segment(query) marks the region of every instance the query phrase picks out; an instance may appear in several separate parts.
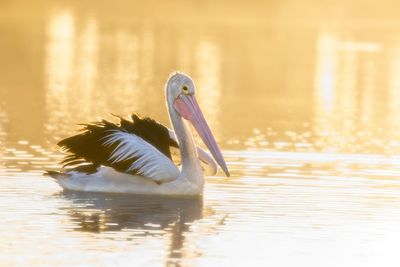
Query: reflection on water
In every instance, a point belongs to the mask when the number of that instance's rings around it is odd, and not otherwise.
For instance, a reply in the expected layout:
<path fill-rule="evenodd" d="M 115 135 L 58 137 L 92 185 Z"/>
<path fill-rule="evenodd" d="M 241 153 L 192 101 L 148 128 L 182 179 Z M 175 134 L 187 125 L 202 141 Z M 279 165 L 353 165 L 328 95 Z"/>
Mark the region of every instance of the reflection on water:
<path fill-rule="evenodd" d="M 66 192 L 62 194 L 66 199 L 71 200 L 74 208 L 68 207 L 72 218 L 82 227 L 74 230 L 93 232 L 116 231 L 124 229 L 141 229 L 145 231 L 149 229 L 155 230 L 156 229 L 162 230 L 169 226 L 179 222 L 181 228 L 188 228 L 184 226 L 202 217 L 202 199 L 181 199 L 157 197 L 111 194 L 71 192 Z"/>
<path fill-rule="evenodd" d="M 203 88 L 203 90 L 199 90 L 198 93 L 199 101 L 203 101 L 202 102 L 203 109 L 207 110 L 209 117 L 213 118 L 217 118 L 215 124 L 217 124 L 217 120 L 219 119 L 219 114 L 217 113 L 219 109 L 218 105 L 221 101 L 221 95 L 223 95 L 224 90 L 220 84 L 221 77 L 220 76 L 220 66 L 221 62 L 219 50 L 215 43 L 208 41 L 203 41 L 199 42 L 198 47 L 196 53 L 196 57 L 195 61 L 197 66 L 196 67 L 197 72 L 196 73 L 197 78 L 196 81 L 198 88 Z M 218 125 L 215 125 L 213 130 L 219 132 L 217 127 Z"/>
<path fill-rule="evenodd" d="M 52 16 L 48 24 L 47 35 L 48 40 L 47 43 L 45 60 L 47 85 L 46 102 L 49 116 L 47 125 L 46 125 L 49 131 L 49 136 L 55 134 L 59 131 L 64 132 L 60 128 L 57 122 L 63 117 L 63 114 L 68 113 L 68 94 L 71 88 L 73 88 L 71 81 L 71 76 L 73 75 L 74 65 L 74 19 L 71 13 L 65 10 Z"/>
<path fill-rule="evenodd" d="M 326 153 L 288 152 L 226 151 L 226 157 L 235 176 L 230 179 L 219 177 L 209 177 L 203 199 L 180 199 L 108 194 L 76 193 L 61 193 L 55 183 L 35 172 L 9 169 L 0 176 L 0 215 L 3 219 L 0 223 L 4 241 L 0 245 L 0 260 L 9 266 L 19 264 L 40 266 L 39 262 L 55 264 L 59 261 L 67 265 L 92 264 L 111 261 L 121 264 L 133 261 L 139 265 L 163 265 L 204 266 L 225 265 L 242 266 L 250 262 L 258 265 L 267 259 L 273 264 L 287 266 L 295 264 L 318 266 L 327 261 L 345 265 L 363 262 L 365 266 L 377 266 L 382 262 L 389 267 L 397 258 L 396 244 L 400 234 L 398 229 L 400 200 L 398 178 L 400 174 L 399 157 L 395 156 Z M 23 259 L 12 255 L 24 255 Z M 31 246 L 29 252 L 24 244 Z M 284 257 L 288 252 L 293 257 Z"/>
<path fill-rule="evenodd" d="M 185 241 L 185 235 L 190 229 L 190 225 L 197 220 L 202 219 L 203 213 L 203 201 L 201 198 L 191 199 L 179 199 L 160 197 L 156 197 L 109 194 L 68 192 L 63 194 L 64 198 L 73 202 L 66 205 L 66 207 L 75 231 L 90 232 L 95 233 L 110 232 L 107 238 L 114 239 L 132 241 L 136 242 L 148 235 L 158 238 L 165 236 L 169 239 L 168 252 L 168 263 L 172 263 L 187 255 L 182 255 L 185 251 L 184 245 Z M 119 231 L 123 231 L 123 235 L 115 233 Z"/>
<path fill-rule="evenodd" d="M 395 83 L 395 79 L 387 84 L 378 80 L 380 73 L 379 69 L 380 61 L 386 60 L 382 54 L 382 47 L 381 43 L 348 41 L 336 33 L 321 33 L 318 38 L 317 48 L 314 102 L 314 111 L 313 126 L 316 137 L 315 145 L 323 150 L 354 152 L 387 152 L 392 153 L 397 151 L 398 146 L 394 147 L 393 137 L 398 136 L 397 123 L 389 118 L 385 118 L 385 113 L 393 111 L 392 107 L 399 106 L 389 96 L 395 91 L 391 87 L 391 83 Z M 388 65 L 393 64 L 389 60 Z"/>
<path fill-rule="evenodd" d="M 397 115 L 400 114 L 400 77 L 398 74 L 400 71 L 400 39 L 397 37 L 394 43 L 395 45 L 391 49 L 389 66 L 388 75 L 388 94 L 387 98 L 389 102 L 388 105 L 388 113 L 389 111 L 388 119 L 388 123 L 391 127 L 391 131 L 388 133 L 394 140 L 390 143 L 396 147 L 400 146 L 398 144 L 400 129 L 400 116 Z"/>
<path fill-rule="evenodd" d="M 257 2 L 253 5 L 207 1 L 200 3 L 159 1 L 150 7 L 122 0 L 120 4 L 68 2 L 40 0 L 43 7 L 18 1 L 0 4 L 0 146 L 0 230 L 2 234 L 0 245 L 0 263 L 6 266 L 47 266 L 118 265 L 154 266 L 264 266 L 266 262 L 275 266 L 398 266 L 396 245 L 400 236 L 399 154 L 400 144 L 400 42 L 398 30 L 389 26 L 399 18 L 381 10 L 366 14 L 381 21 L 355 16 L 348 20 L 333 13 L 323 18 L 325 4 L 270 3 Z M 232 175 L 228 180 L 220 176 L 208 177 L 203 199 L 183 199 L 95 194 L 62 193 L 52 179 L 42 176 L 43 169 L 56 169 L 62 156 L 55 146 L 57 140 L 74 132 L 78 123 L 104 118 L 111 119 L 110 113 L 124 115 L 137 111 L 168 124 L 163 88 L 168 75 L 176 69 L 192 75 L 198 88 L 198 98 L 211 127 L 223 149 Z M 330 4 L 333 11 L 353 10 L 352 2 Z"/>

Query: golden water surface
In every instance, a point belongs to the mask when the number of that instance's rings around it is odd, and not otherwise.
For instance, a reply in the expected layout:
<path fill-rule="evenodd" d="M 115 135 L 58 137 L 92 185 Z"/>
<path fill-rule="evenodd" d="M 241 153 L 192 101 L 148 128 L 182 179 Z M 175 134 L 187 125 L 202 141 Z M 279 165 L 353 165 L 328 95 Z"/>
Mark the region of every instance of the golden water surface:
<path fill-rule="evenodd" d="M 398 247 L 400 236 L 400 31 L 399 4 L 395 1 L 381 1 L 379 6 L 370 1 L 312 1 L 256 1 L 249 3 L 234 1 L 100 1 L 0 1 L 0 266 L 399 266 Z M 176 70 L 191 74 L 197 86 L 197 98 L 224 153 L 232 176 L 228 179 L 221 174 L 208 178 L 203 199 L 181 199 L 63 192 L 53 180 L 42 175 L 44 170 L 57 168 L 62 155 L 55 143 L 78 130 L 77 124 L 103 118 L 112 119 L 111 113 L 125 115 L 136 111 L 169 125 L 163 88 L 169 74 Z"/>

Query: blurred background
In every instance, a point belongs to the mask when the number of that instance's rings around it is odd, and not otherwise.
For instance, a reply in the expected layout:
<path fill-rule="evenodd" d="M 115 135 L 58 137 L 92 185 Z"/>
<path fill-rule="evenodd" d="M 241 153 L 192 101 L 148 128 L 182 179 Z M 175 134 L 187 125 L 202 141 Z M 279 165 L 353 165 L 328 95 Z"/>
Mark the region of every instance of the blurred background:
<path fill-rule="evenodd" d="M 0 91 L 0 131 L 4 139 L 10 141 L 26 140 L 51 144 L 71 131 L 74 124 L 107 116 L 111 113 L 127 115 L 134 110 L 169 124 L 164 102 L 164 84 L 170 73 L 179 70 L 192 76 L 198 87 L 199 101 L 223 147 L 229 149 L 249 148 L 332 151 L 372 153 L 395 153 L 399 151 L 400 121 L 400 79 L 397 74 L 400 70 L 400 19 L 396 11 L 400 4 L 396 1 L 385 1 L 376 7 L 376 1 L 365 1 L 361 4 L 353 1 L 253 1 L 249 4 L 238 1 L 149 1 L 144 4 L 130 1 L 38 1 L 32 2 L 3 0 L 0 4 L 0 58 L 1 62 Z"/>
<path fill-rule="evenodd" d="M 0 231 L 4 235 L 0 244 L 0 266 L 40 266 L 125 265 L 133 263 L 146 266 L 263 266 L 267 262 L 276 266 L 398 266 L 397 245 L 400 235 L 400 181 L 400 1 L 378 1 L 325 0 L 215 1 L 154 0 L 140 1 L 116 0 L 112 1 L 0 0 L 0 219 Z M 80 128 L 77 124 L 105 118 L 112 120 L 111 113 L 126 116 L 135 111 L 169 125 L 164 96 L 164 85 L 170 73 L 177 70 L 189 74 L 196 83 L 198 101 L 224 153 L 233 177 L 227 179 L 221 176 L 208 177 L 203 201 L 165 200 L 60 193 L 60 189 L 51 179 L 42 176 L 43 170 L 59 168 L 58 162 L 62 157 L 55 144 Z"/>

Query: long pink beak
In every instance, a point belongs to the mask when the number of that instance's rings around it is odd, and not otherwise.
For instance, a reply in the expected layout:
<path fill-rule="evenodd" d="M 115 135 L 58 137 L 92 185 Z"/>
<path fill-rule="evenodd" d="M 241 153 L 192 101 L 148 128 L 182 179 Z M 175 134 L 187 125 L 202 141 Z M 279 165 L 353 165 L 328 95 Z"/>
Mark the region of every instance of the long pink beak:
<path fill-rule="evenodd" d="M 212 133 L 194 96 L 181 94 L 174 102 L 174 106 L 181 116 L 190 121 L 194 127 L 197 131 L 205 145 L 206 145 L 216 161 L 221 168 L 228 177 L 230 176 L 226 163 Z"/>

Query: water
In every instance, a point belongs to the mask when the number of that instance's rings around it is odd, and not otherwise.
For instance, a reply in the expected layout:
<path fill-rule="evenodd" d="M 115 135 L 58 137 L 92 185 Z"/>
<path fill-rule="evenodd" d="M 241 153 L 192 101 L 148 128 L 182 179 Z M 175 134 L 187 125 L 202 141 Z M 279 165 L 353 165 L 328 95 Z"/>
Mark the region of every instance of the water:
<path fill-rule="evenodd" d="M 361 10 L 350 1 L 322 5 L 318 2 L 256 3 L 250 6 L 235 2 L 161 2 L 145 4 L 118 0 L 115 5 L 88 1 L 83 3 L 41 0 L 34 4 L 17 1 L 1 3 L 0 10 L 0 265 L 9 266 L 267 266 L 399 266 L 397 246 L 400 235 L 400 164 L 400 79 L 400 39 L 393 4 L 383 4 L 378 7 L 366 6 Z M 57 169 L 62 156 L 55 143 L 80 128 L 76 124 L 104 118 L 113 119 L 110 113 L 124 115 L 137 111 L 168 124 L 162 87 L 173 70 L 180 70 L 190 74 L 197 84 L 199 102 L 224 152 L 232 177 L 226 179 L 222 173 L 208 178 L 203 199 L 180 199 L 121 195 L 62 192 L 52 179 L 41 175 L 45 169 Z M 353 15 L 343 18 L 343 11 Z"/>

